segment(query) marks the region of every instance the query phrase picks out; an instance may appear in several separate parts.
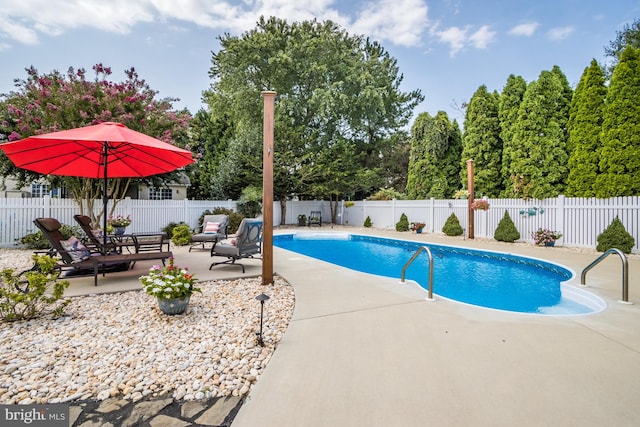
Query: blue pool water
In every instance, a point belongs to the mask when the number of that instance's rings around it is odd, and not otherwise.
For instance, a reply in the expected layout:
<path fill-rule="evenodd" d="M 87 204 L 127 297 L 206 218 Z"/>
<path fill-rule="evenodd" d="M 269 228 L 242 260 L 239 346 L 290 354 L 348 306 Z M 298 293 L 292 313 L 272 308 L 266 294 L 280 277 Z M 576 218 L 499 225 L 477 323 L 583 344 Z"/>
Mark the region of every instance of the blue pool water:
<path fill-rule="evenodd" d="M 593 305 L 581 298 L 568 298 L 563 296 L 561 283 L 572 278 L 572 271 L 558 265 L 535 259 L 500 253 L 428 244 L 434 258 L 433 292 L 440 296 L 469 304 L 496 309 L 529 313 L 552 314 L 582 314 L 597 311 Z M 358 271 L 400 279 L 403 266 L 423 243 L 358 235 L 319 233 L 321 234 L 275 235 L 273 242 L 275 246 Z M 426 289 L 428 285 L 428 256 L 422 253 L 406 271 L 406 279 L 413 280 Z"/>

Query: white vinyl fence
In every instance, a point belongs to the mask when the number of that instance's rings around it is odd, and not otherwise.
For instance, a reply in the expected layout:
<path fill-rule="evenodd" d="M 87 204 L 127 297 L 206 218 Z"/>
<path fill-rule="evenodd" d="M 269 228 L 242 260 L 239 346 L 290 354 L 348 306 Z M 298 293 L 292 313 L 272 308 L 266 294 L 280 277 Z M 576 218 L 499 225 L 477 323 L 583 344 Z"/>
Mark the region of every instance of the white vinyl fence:
<path fill-rule="evenodd" d="M 640 197 L 621 197 L 605 199 L 585 198 L 568 198 L 560 196 L 556 198 L 537 200 L 505 199 L 489 199 L 490 207 L 489 211 L 475 211 L 474 233 L 477 238 L 492 238 L 497 225 L 507 210 L 521 235 L 521 241 L 532 242 L 531 233 L 541 227 L 560 232 L 564 235 L 557 244 L 567 246 L 596 248 L 598 235 L 618 216 L 627 230 L 635 239 L 634 253 L 640 253 Z M 354 206 L 347 208 L 339 201 L 335 223 L 361 227 L 369 216 L 374 228 L 393 229 L 403 213 L 407 215 L 409 222 L 426 222 L 425 232 L 440 233 L 447 218 L 454 212 L 464 229 L 468 228 L 467 200 L 428 200 L 356 201 Z M 171 222 L 185 222 L 193 228 L 199 226 L 198 219 L 205 210 L 220 207 L 236 210 L 236 201 L 208 201 L 172 200 L 158 201 L 125 199 L 117 205 L 116 214 L 132 215 L 133 221 L 127 231 L 134 232 L 158 231 Z M 66 224 L 74 225 L 73 215 L 79 212 L 77 206 L 71 199 L 38 198 L 0 198 L 0 247 L 12 247 L 17 239 L 35 230 L 32 220 L 37 217 L 53 217 Z M 323 224 L 331 223 L 330 205 L 328 201 L 286 201 L 285 224 L 296 224 L 298 214 L 309 215 L 311 211 L 321 211 Z M 274 201 L 274 226 L 280 225 L 281 216 L 280 202 Z"/>

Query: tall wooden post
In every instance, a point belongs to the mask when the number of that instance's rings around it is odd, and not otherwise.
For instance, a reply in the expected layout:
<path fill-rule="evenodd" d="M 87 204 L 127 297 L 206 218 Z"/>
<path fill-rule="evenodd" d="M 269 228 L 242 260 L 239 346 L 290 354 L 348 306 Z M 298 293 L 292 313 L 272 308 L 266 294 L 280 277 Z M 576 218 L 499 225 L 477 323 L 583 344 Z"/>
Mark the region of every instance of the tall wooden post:
<path fill-rule="evenodd" d="M 474 211 L 472 208 L 472 204 L 474 200 L 474 160 L 472 159 L 467 160 L 467 164 L 468 194 L 468 239 L 474 239 Z"/>
<path fill-rule="evenodd" d="M 262 91 L 264 102 L 263 135 L 263 226 L 262 249 L 262 285 L 273 284 L 273 180 L 273 153 L 274 131 L 274 104 L 276 92 L 272 91 Z"/>

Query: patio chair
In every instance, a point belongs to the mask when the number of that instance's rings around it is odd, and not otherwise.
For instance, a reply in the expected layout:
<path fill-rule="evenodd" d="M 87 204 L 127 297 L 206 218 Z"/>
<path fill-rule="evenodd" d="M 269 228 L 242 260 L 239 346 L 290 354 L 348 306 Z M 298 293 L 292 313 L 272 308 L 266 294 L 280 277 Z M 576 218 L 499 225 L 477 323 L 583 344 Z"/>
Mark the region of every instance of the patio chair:
<path fill-rule="evenodd" d="M 93 274 L 94 278 L 94 285 L 97 285 L 98 273 L 128 270 L 135 261 L 159 259 L 163 261 L 173 256 L 172 251 L 162 251 L 122 254 L 124 253 L 111 253 L 103 254 L 93 248 L 87 247 L 75 235 L 66 240 L 60 231 L 61 224 L 54 218 L 36 218 L 33 222 L 40 229 L 51 245 L 50 256 L 59 255 L 60 259 L 56 266 L 65 272 L 66 276 L 72 275 Z"/>
<path fill-rule="evenodd" d="M 77 214 L 73 218 L 79 225 L 82 229 L 85 234 L 86 238 L 83 242 L 86 246 L 90 245 L 92 247 L 97 248 L 101 248 L 104 244 L 103 236 L 101 229 L 93 229 L 91 220 L 90 216 Z M 109 239 L 107 241 L 107 252 L 120 252 L 119 248 Z"/>
<path fill-rule="evenodd" d="M 312 225 L 316 225 L 320 227 L 322 224 L 322 215 L 321 211 L 311 211 L 310 215 L 309 216 L 307 225 L 310 227 Z"/>
<path fill-rule="evenodd" d="M 235 264 L 241 266 L 243 274 L 245 271 L 245 266 L 235 261 L 245 258 L 253 258 L 260 259 L 261 250 L 262 220 L 258 219 L 249 219 L 245 218 L 241 222 L 235 235 L 230 237 L 230 241 L 215 241 L 211 249 L 211 257 L 226 257 L 227 260 L 220 262 L 214 262 L 209 266 L 210 271 L 214 266 L 222 264 Z"/>
<path fill-rule="evenodd" d="M 195 246 L 200 246 L 205 250 L 205 244 L 209 243 L 213 244 L 218 241 L 227 238 L 227 232 L 229 220 L 229 215 L 219 214 L 217 215 L 205 215 L 199 233 L 195 234 L 191 237 L 191 244 L 189 248 L 189 253 Z"/>

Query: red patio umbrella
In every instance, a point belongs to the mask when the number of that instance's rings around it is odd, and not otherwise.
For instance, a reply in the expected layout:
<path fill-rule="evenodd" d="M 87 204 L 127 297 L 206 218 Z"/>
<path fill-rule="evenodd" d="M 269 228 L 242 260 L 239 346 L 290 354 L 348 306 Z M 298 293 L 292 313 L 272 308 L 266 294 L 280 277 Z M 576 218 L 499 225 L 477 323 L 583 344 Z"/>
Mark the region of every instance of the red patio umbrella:
<path fill-rule="evenodd" d="M 126 178 L 145 177 L 170 172 L 194 162 L 191 152 L 130 129 L 120 123 L 104 122 L 99 124 L 73 129 L 33 136 L 17 141 L 0 144 L 0 147 L 17 167 L 44 174 L 103 179 L 104 225 L 104 231 L 107 225 L 107 178 Z M 105 249 L 107 242 L 105 233 Z"/>

